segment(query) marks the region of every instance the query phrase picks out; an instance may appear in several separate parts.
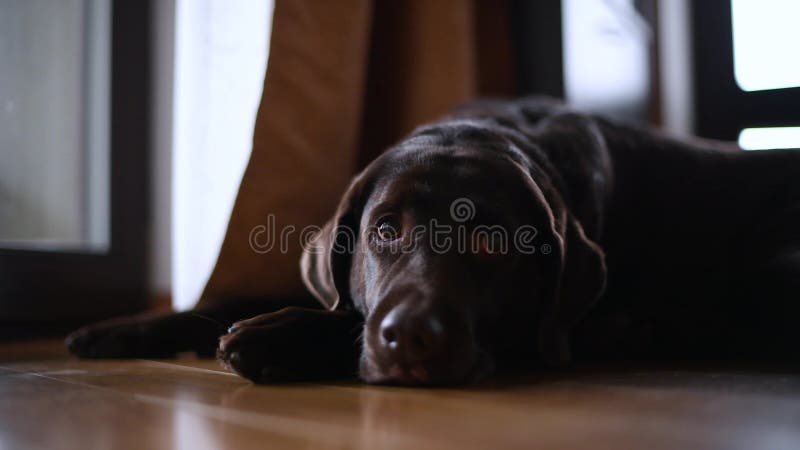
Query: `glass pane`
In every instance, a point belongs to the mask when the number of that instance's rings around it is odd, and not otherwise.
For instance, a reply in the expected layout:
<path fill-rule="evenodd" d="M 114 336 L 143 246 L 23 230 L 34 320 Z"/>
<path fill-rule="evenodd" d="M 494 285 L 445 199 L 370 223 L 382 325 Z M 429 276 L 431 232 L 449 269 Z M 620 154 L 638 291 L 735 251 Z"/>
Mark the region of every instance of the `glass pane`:
<path fill-rule="evenodd" d="M 768 90 L 800 86 L 800 59 L 797 46 L 800 41 L 800 0 L 732 0 L 732 17 L 735 77 L 740 88 L 746 91 Z"/>
<path fill-rule="evenodd" d="M 0 247 L 58 250 L 102 251 L 108 246 L 109 226 L 109 152 L 110 0 L 0 0 L 0 117 Z"/>

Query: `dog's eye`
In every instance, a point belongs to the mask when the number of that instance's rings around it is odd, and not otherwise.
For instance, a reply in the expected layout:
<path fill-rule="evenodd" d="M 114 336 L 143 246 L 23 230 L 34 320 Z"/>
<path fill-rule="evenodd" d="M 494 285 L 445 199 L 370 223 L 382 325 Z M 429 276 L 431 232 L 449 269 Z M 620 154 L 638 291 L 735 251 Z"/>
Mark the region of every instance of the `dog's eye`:
<path fill-rule="evenodd" d="M 382 241 L 394 241 L 400 237 L 401 229 L 401 225 L 396 217 L 384 217 L 378 221 L 377 230 L 377 238 Z"/>

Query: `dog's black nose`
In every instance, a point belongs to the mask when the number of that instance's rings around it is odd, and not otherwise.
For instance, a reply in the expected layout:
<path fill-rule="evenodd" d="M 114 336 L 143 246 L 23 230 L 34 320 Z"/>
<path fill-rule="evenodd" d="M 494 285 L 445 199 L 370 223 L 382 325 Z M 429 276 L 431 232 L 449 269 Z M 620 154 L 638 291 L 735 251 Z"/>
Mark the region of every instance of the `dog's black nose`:
<path fill-rule="evenodd" d="M 442 323 L 436 315 L 428 310 L 414 310 L 400 306 L 392 309 L 380 323 L 380 334 L 381 344 L 385 351 L 400 364 L 411 364 L 422 362 L 440 349 L 444 336 Z"/>

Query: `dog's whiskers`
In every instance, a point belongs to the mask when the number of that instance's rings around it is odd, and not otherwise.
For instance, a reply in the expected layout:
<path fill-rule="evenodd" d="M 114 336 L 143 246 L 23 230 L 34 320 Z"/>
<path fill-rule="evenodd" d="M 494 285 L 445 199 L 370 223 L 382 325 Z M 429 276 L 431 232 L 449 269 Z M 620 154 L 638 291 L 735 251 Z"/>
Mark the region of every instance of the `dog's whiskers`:
<path fill-rule="evenodd" d="M 190 315 L 207 321 L 212 323 L 222 330 L 227 332 L 227 327 L 221 322 L 217 320 L 210 317 L 199 314 L 198 313 L 190 312 Z"/>

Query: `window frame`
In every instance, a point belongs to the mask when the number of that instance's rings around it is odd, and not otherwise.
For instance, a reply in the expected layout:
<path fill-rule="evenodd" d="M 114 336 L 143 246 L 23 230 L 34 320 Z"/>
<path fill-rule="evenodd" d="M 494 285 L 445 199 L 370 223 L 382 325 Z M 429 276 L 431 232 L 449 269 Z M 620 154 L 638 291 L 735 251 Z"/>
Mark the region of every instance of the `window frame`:
<path fill-rule="evenodd" d="M 149 193 L 151 74 L 151 0 L 113 0 L 111 5 L 110 152 L 109 180 L 110 184 L 109 245 L 105 253 L 73 251 L 55 251 L 0 248 L 0 334 L 0 338 L 18 338 L 50 332 L 62 331 L 85 322 L 141 310 L 147 305 L 147 229 L 149 222 Z"/>
<path fill-rule="evenodd" d="M 747 92 L 741 89 L 736 82 L 734 74 L 734 63 L 731 6 L 730 0 L 706 0 L 691 2 L 691 18 L 693 50 L 695 115 L 695 133 L 703 137 L 735 141 L 742 129 L 752 127 L 800 126 L 800 110 L 796 107 L 800 102 L 800 87 Z"/>

